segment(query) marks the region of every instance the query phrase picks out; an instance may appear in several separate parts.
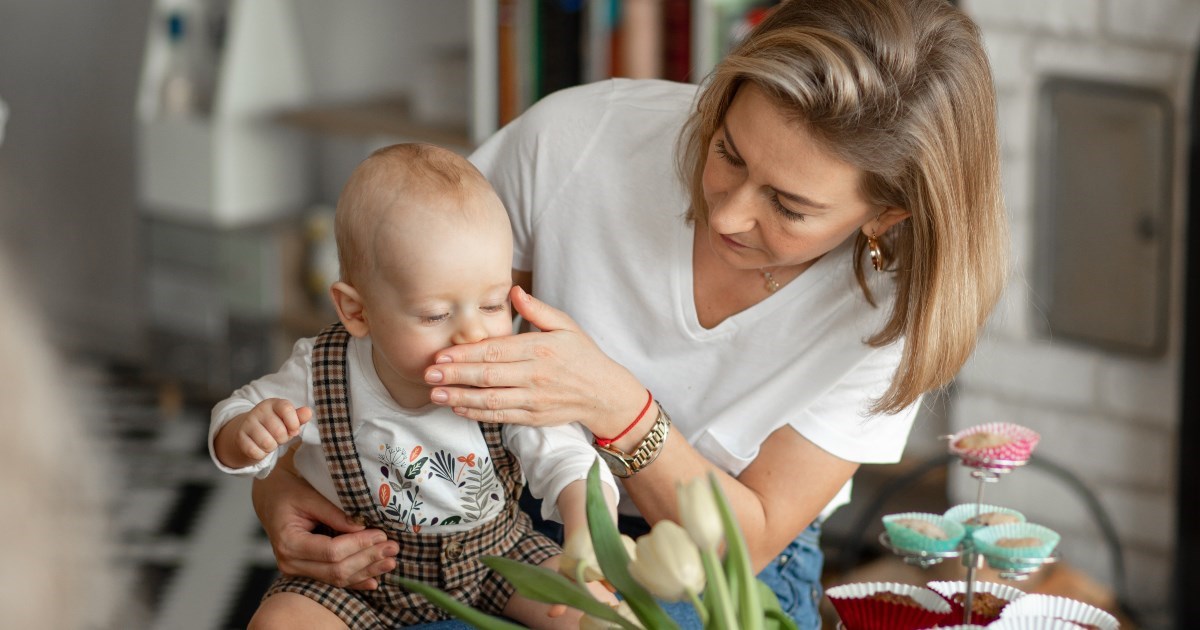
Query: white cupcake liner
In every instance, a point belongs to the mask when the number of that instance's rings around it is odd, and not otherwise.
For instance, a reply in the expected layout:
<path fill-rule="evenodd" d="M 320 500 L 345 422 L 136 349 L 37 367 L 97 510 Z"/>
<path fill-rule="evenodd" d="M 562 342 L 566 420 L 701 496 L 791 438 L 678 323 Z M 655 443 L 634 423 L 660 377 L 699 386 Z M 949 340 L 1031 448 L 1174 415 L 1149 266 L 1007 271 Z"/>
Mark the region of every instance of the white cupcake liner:
<path fill-rule="evenodd" d="M 951 626 L 941 625 L 937 626 L 937 630 L 987 630 L 989 626 L 973 624 L 959 624 Z"/>
<path fill-rule="evenodd" d="M 860 582 L 841 585 L 827 589 L 824 593 L 831 599 L 861 599 L 879 592 L 892 592 L 902 595 L 910 596 L 927 610 L 940 613 L 948 613 L 951 609 L 948 603 L 935 593 L 923 587 L 910 584 L 887 582 Z"/>
<path fill-rule="evenodd" d="M 945 512 L 943 516 L 962 525 L 968 535 L 984 525 L 970 524 L 965 522 L 978 514 L 997 513 L 1010 514 L 1018 518 L 1020 522 L 1027 522 L 1026 517 L 1021 512 L 1007 507 L 984 504 L 967 503 L 954 506 Z"/>
<path fill-rule="evenodd" d="M 1006 607 L 1001 614 L 1001 619 L 1033 617 L 1048 617 L 1098 626 L 1103 630 L 1116 630 L 1120 627 L 1117 618 L 1101 609 L 1079 601 L 1064 597 L 1039 594 L 1029 594 Z"/>
<path fill-rule="evenodd" d="M 1020 617 L 1002 618 L 988 625 L 986 630 L 1080 630 L 1080 627 L 1069 621 L 1047 617 L 1034 617 Z"/>
<path fill-rule="evenodd" d="M 955 550 L 966 534 L 966 530 L 961 524 L 938 514 L 915 512 L 908 512 L 886 515 L 881 519 L 893 546 L 906 551 L 946 552 Z M 911 528 L 894 523 L 902 519 L 915 519 L 929 522 L 941 528 L 949 537 L 945 540 L 939 540 L 925 536 Z"/>
<path fill-rule="evenodd" d="M 1024 596 L 1024 592 L 1012 586 L 991 582 L 975 581 L 974 593 L 987 593 L 1011 603 Z M 926 587 L 942 596 L 952 607 L 955 612 L 961 613 L 962 607 L 954 603 L 952 599 L 955 594 L 965 593 L 967 583 L 963 581 L 932 581 L 927 583 Z"/>
<path fill-rule="evenodd" d="M 1038 559 L 1050 557 L 1061 538 L 1058 533 L 1044 526 L 1028 522 L 981 527 L 973 531 L 971 537 L 977 551 L 986 556 L 991 566 L 1000 569 L 1011 569 L 1018 568 L 1031 563 L 1021 561 L 1025 559 Z M 997 541 L 1006 538 L 1025 538 L 1034 536 L 1043 543 L 1037 546 L 1019 548 L 997 546 Z"/>

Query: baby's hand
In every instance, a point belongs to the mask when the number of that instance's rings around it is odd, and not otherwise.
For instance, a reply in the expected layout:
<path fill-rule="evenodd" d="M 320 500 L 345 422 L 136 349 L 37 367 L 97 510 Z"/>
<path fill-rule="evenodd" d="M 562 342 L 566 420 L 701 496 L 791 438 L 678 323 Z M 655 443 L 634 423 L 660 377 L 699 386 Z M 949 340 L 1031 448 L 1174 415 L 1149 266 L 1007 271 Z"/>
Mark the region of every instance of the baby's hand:
<path fill-rule="evenodd" d="M 288 401 L 281 399 L 268 399 L 259 403 L 247 413 L 238 430 L 235 441 L 241 453 L 255 462 L 260 461 L 283 444 L 300 433 L 301 427 L 312 418 L 312 410 L 307 407 L 296 408 Z"/>
<path fill-rule="evenodd" d="M 617 606 L 619 602 L 612 590 L 607 581 L 593 581 L 586 584 L 592 595 L 601 602 L 611 607 Z"/>

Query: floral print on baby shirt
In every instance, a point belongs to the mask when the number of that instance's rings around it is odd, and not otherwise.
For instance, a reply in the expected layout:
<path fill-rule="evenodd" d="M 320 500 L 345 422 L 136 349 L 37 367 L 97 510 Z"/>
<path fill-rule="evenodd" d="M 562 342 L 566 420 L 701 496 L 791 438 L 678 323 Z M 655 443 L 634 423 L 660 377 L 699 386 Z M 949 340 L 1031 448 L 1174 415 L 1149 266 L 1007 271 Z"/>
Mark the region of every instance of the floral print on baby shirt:
<path fill-rule="evenodd" d="M 382 514 L 400 531 L 420 533 L 423 527 L 462 525 L 488 520 L 498 514 L 504 502 L 504 492 L 497 477 L 489 455 L 472 452 L 457 455 L 448 450 L 439 449 L 427 454 L 421 444 L 407 448 L 381 442 L 378 457 L 380 478 L 376 498 Z M 444 499 L 429 506 L 426 500 L 431 494 Z"/>

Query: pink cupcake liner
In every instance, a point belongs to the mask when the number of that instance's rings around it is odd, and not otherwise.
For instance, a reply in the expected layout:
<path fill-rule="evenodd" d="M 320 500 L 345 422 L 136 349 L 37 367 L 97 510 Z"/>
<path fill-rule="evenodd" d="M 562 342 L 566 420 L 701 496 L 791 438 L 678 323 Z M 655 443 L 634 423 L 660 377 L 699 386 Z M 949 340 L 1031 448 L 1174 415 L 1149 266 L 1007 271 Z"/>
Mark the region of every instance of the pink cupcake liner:
<path fill-rule="evenodd" d="M 1020 464 L 1026 462 L 1040 439 L 1039 433 L 1017 424 L 993 422 L 970 427 L 951 436 L 949 446 L 950 452 L 962 458 L 965 464 L 972 466 L 986 466 L 1000 468 L 1010 468 L 1012 464 Z M 1006 443 L 995 447 L 971 448 L 957 446 L 961 439 L 984 432 L 1001 434 L 1010 440 Z"/>
<path fill-rule="evenodd" d="M 884 582 L 868 582 L 847 584 L 828 589 L 826 593 L 837 612 L 846 630 L 917 630 L 933 627 L 947 621 L 946 615 L 950 613 L 950 606 L 937 594 L 923 587 L 907 584 Z M 888 592 L 911 597 L 918 605 L 910 605 L 870 599 L 871 595 Z"/>
<path fill-rule="evenodd" d="M 954 596 L 961 593 L 965 593 L 967 584 L 965 581 L 930 581 L 926 586 L 943 597 L 952 608 L 951 618 L 963 619 L 964 607 L 954 601 Z M 980 593 L 987 593 L 1010 603 L 1024 596 L 1024 592 L 1012 586 L 990 582 L 976 581 L 974 591 L 976 595 Z M 985 625 L 998 619 L 1000 615 L 992 616 L 985 616 L 976 614 L 972 616 L 972 622 Z"/>
<path fill-rule="evenodd" d="M 1030 594 L 1011 604 L 1004 609 L 1001 615 L 1003 620 L 1032 617 L 1050 618 L 1097 626 L 1103 630 L 1118 630 L 1120 624 L 1114 616 L 1101 609 L 1079 601 L 1064 597 L 1038 594 Z"/>

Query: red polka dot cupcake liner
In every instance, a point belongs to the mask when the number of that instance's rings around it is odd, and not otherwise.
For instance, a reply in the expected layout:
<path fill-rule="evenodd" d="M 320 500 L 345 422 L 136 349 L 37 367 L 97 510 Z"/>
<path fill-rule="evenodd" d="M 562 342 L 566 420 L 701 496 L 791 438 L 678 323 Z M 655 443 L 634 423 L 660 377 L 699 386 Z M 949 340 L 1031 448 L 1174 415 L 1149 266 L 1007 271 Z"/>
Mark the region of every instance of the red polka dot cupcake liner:
<path fill-rule="evenodd" d="M 1025 463 L 1040 439 L 1040 435 L 1035 431 L 1016 424 L 993 422 L 970 427 L 951 436 L 949 447 L 950 452 L 960 457 L 966 465 L 1005 469 Z"/>

